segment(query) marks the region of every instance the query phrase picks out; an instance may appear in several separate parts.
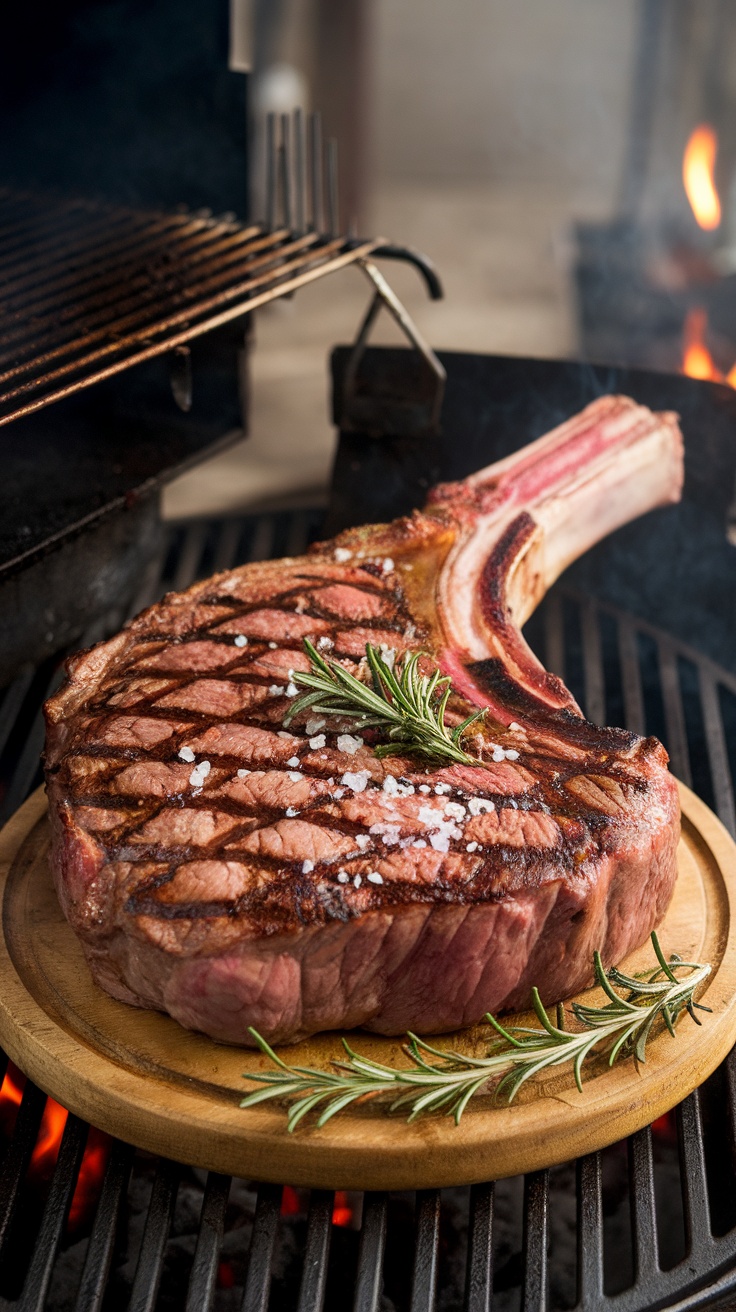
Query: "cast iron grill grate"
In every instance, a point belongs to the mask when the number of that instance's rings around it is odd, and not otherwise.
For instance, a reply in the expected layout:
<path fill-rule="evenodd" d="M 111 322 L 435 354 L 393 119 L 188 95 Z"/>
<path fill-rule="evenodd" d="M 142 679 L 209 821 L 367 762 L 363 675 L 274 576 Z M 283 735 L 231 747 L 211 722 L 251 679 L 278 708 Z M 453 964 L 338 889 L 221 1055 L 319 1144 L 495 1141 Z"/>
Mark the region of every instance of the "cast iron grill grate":
<path fill-rule="evenodd" d="M 1 188 L 0 203 L 0 425 L 147 360 L 175 350 L 182 351 L 195 338 L 309 282 L 365 257 L 381 243 L 357 240 L 311 228 L 296 233 L 283 223 L 267 228 L 203 214 L 148 213 L 85 200 L 55 201 Z"/>
<path fill-rule="evenodd" d="M 736 1052 L 704 1086 L 673 1113 L 624 1142 L 574 1163 L 512 1180 L 413 1195 L 341 1195 L 233 1180 L 149 1157 L 116 1140 L 110 1146 L 101 1191 L 76 1229 L 69 1222 L 89 1128 L 69 1115 L 55 1167 L 47 1180 L 33 1181 L 33 1159 L 47 1099 L 29 1083 L 0 1152 L 0 1309 L 4 1312 L 180 1311 L 305 1312 L 432 1312 L 551 1312 L 570 1308 L 623 1312 L 701 1308 L 736 1288 Z M 566 680 L 591 717 L 659 734 L 670 751 L 675 772 L 699 792 L 734 833 L 736 678 L 692 649 L 638 619 L 557 587 L 526 629 L 534 646 Z M 150 603 L 163 591 L 249 559 L 300 553 L 319 531 L 321 511 L 307 510 L 172 526 L 165 557 L 144 586 L 134 609 Z M 41 701 L 62 677 L 53 662 L 20 675 L 0 700 L 0 818 L 5 820 L 40 780 Z M 90 641 L 119 624 L 124 616 L 111 614 Z"/>

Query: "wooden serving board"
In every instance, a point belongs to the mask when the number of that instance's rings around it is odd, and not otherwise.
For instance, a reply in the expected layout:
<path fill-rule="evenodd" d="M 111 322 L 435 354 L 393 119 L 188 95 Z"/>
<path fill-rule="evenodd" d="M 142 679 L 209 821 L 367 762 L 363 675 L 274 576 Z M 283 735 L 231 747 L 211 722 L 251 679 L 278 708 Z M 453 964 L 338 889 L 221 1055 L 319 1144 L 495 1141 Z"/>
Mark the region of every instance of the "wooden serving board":
<path fill-rule="evenodd" d="M 374 1102 L 353 1107 L 320 1130 L 304 1124 L 292 1136 L 286 1132 L 284 1110 L 274 1103 L 242 1111 L 237 1104 L 247 1088 L 242 1072 L 267 1069 L 269 1062 L 258 1053 L 227 1047 L 185 1030 L 169 1017 L 115 1002 L 93 984 L 79 943 L 61 915 L 48 868 L 49 835 L 44 794 L 38 789 L 0 833 L 0 890 L 3 932 L 0 941 L 0 1045 L 40 1087 L 78 1115 L 128 1142 L 189 1164 L 262 1180 L 332 1188 L 407 1189 L 466 1184 L 541 1168 L 596 1150 L 646 1125 L 679 1102 L 716 1068 L 736 1040 L 736 846 L 712 812 L 687 789 L 681 786 L 683 825 L 676 893 L 659 935 L 665 950 L 714 966 L 702 999 L 712 1010 L 699 1029 L 684 1015 L 674 1041 L 665 1031 L 649 1040 L 646 1065 L 637 1068 L 630 1059 L 608 1069 L 602 1061 L 589 1065 L 582 1095 L 567 1068 L 529 1084 L 512 1106 L 496 1105 L 490 1095 L 475 1097 L 457 1128 L 448 1116 L 431 1116 L 411 1124 L 380 1112 Z M 283 1051 L 288 1061 L 309 1066 L 324 1066 L 341 1051 L 338 1036 L 324 1035 Z M 352 1039 L 359 1051 L 395 1065 L 407 1064 L 399 1041 L 358 1033 Z M 435 1041 L 480 1055 L 485 1051 L 488 1029 L 483 1026 Z M 630 972 L 654 963 L 649 944 L 623 963 Z"/>

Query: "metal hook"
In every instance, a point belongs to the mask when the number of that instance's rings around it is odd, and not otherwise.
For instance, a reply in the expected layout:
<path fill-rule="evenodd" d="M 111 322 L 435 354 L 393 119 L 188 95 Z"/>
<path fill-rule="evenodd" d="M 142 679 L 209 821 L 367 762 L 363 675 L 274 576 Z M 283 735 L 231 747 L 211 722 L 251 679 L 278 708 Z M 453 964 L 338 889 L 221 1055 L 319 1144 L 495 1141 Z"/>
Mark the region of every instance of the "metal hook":
<path fill-rule="evenodd" d="M 356 262 L 374 286 L 374 294 L 360 327 L 344 371 L 339 426 L 346 431 L 414 433 L 437 431 L 446 381 L 446 370 L 381 272 L 370 259 L 362 258 Z M 421 398 L 420 412 L 414 407 L 410 415 L 406 404 L 399 418 L 394 404 L 392 417 L 388 419 L 385 398 L 358 396 L 357 378 L 371 329 L 380 311 L 385 306 L 427 366 L 427 395 Z"/>

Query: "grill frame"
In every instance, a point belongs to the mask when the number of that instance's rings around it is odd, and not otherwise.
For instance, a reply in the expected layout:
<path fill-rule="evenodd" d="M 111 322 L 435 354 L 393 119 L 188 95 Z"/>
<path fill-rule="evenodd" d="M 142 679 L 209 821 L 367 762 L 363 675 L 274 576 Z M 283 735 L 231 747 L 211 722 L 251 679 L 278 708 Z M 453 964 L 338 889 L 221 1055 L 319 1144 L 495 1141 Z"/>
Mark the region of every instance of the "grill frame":
<path fill-rule="evenodd" d="M 584 1312 L 652 1312 L 655 1308 L 694 1312 L 736 1289 L 736 1226 L 717 1238 L 710 1234 L 701 1098 L 696 1092 L 678 1110 L 678 1137 L 682 1164 L 683 1204 L 690 1245 L 684 1259 L 668 1272 L 658 1269 L 652 1130 L 643 1130 L 628 1140 L 635 1281 L 629 1289 L 609 1296 L 603 1292 L 604 1229 L 601 1152 L 578 1161 L 577 1308 Z M 557 586 L 537 617 L 536 641 L 551 667 L 564 674 L 564 657 L 570 654 L 569 610 L 577 613 L 582 676 L 581 698 L 587 698 L 590 714 L 605 708 L 607 649 L 602 637 L 602 616 L 618 623 L 621 649 L 631 657 L 632 633 L 659 644 L 659 668 L 678 674 L 678 661 L 699 662 L 705 672 L 701 687 L 723 689 L 736 700 L 736 678 L 688 645 L 616 608 L 593 602 L 588 595 Z M 162 570 L 136 598 L 135 609 L 152 602 L 165 586 L 185 587 L 196 576 L 270 554 L 298 554 L 317 531 L 321 512 L 308 510 L 174 526 Z M 70 1116 L 42 1218 L 33 1261 L 21 1298 L 0 1305 L 2 1312 L 41 1312 L 54 1275 L 56 1257 L 87 1128 Z M 136 1158 L 133 1150 L 116 1140 L 109 1160 L 74 1306 L 81 1310 L 102 1308 L 115 1250 L 115 1230 L 125 1212 L 125 1192 Z M 127 1307 L 137 1311 L 157 1305 L 181 1170 L 177 1164 L 159 1160 Z M 0 739 L 7 745 L 18 715 L 32 721 L 3 802 L 4 819 L 36 784 L 41 733 L 39 700 L 61 676 L 47 664 L 46 670 L 25 673 L 10 686 L 0 707 Z M 550 1172 L 540 1170 L 525 1178 L 523 1197 L 523 1264 L 519 1299 L 523 1312 L 546 1312 L 554 1253 L 548 1258 L 551 1219 Z M 187 1312 L 212 1307 L 226 1215 L 229 1180 L 212 1173 L 207 1177 L 186 1298 Z M 490 1182 L 469 1189 L 468 1250 L 463 1308 L 468 1312 L 489 1312 L 492 1296 L 496 1186 Z M 416 1195 L 411 1295 L 406 1305 L 413 1312 L 435 1309 L 441 1289 L 442 1191 L 432 1190 Z M 378 1312 L 393 1199 L 380 1193 L 363 1196 L 363 1216 L 352 1296 L 354 1312 Z M 44 1095 L 29 1083 L 25 1090 L 15 1132 L 0 1169 L 0 1259 L 13 1240 L 12 1213 L 21 1191 L 44 1105 Z M 333 1194 L 313 1190 L 309 1202 L 296 1307 L 302 1312 L 315 1312 L 324 1307 L 330 1269 Z M 249 1263 L 240 1306 L 248 1312 L 267 1312 L 279 1223 L 280 1186 L 262 1185 L 258 1187 Z M 630 727 L 646 728 L 647 690 L 631 680 L 634 664 L 621 661 L 623 687 Z M 689 741 L 678 676 L 669 688 L 669 729 Z M 736 1050 L 725 1064 L 731 1145 L 736 1131 Z M 705 716 L 708 749 L 717 762 L 723 743 Z M 90 641 L 121 622 L 118 614 L 100 622 Z M 733 789 L 719 799 L 722 820 L 733 803 Z"/>

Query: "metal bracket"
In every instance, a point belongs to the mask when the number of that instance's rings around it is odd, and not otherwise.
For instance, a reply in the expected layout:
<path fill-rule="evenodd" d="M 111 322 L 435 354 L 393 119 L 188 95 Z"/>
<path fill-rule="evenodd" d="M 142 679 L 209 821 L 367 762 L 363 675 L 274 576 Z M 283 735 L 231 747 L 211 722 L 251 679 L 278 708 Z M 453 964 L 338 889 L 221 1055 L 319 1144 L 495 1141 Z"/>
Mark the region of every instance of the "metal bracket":
<path fill-rule="evenodd" d="M 343 377 L 340 402 L 336 419 L 341 430 L 381 435 L 412 436 L 428 435 L 437 431 L 446 381 L 445 369 L 380 271 L 370 258 L 361 258 L 356 262 L 374 286 L 374 293 L 357 335 Z M 371 329 L 382 307 L 389 312 L 420 356 L 423 366 L 412 381 L 414 394 L 407 378 L 402 376 L 401 387 L 388 391 L 369 384 L 366 379 L 359 380 L 359 371 Z"/>

